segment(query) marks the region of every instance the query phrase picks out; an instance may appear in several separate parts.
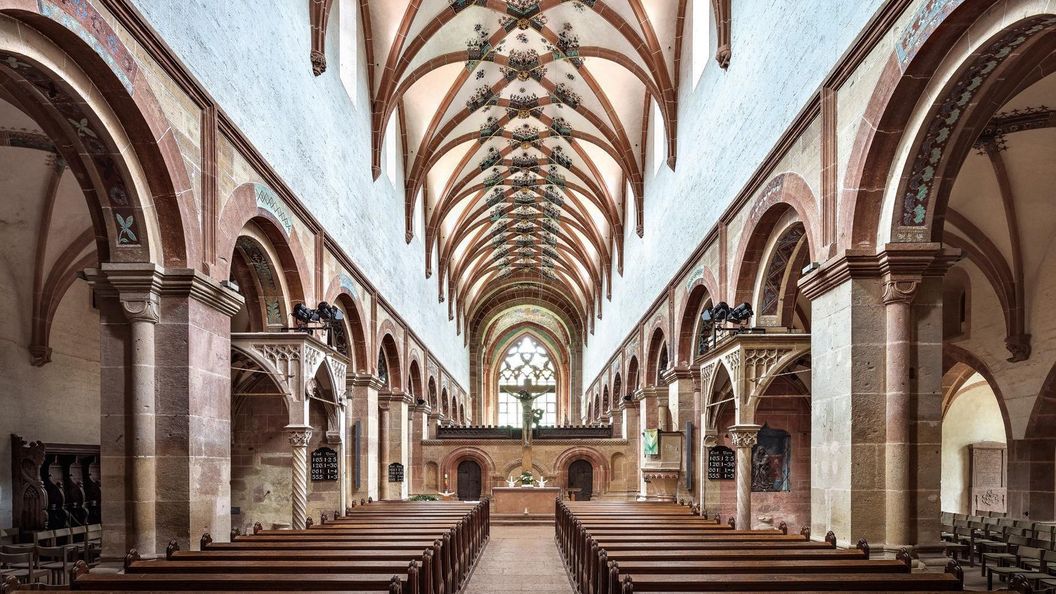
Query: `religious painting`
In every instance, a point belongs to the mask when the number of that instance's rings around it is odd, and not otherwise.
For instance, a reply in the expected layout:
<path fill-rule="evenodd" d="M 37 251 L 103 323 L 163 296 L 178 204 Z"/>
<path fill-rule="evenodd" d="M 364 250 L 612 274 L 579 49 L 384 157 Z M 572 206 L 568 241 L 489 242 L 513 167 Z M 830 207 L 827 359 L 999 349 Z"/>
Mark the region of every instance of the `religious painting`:
<path fill-rule="evenodd" d="M 643 432 L 643 453 L 647 456 L 659 456 L 659 448 L 658 429 L 648 429 Z"/>
<path fill-rule="evenodd" d="M 758 434 L 757 443 L 753 448 L 752 455 L 752 492 L 781 492 L 790 490 L 791 437 L 787 431 L 771 428 L 765 424 Z"/>

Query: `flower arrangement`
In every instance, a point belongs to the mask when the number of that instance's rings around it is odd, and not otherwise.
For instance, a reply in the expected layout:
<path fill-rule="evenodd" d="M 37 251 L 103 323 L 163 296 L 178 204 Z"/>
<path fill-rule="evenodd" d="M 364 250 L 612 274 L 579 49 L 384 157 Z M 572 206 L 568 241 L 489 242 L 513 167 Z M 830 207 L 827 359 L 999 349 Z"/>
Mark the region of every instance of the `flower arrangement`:
<path fill-rule="evenodd" d="M 519 480 L 523 486 L 533 486 L 535 481 L 532 473 L 528 471 L 525 471 L 520 474 Z"/>

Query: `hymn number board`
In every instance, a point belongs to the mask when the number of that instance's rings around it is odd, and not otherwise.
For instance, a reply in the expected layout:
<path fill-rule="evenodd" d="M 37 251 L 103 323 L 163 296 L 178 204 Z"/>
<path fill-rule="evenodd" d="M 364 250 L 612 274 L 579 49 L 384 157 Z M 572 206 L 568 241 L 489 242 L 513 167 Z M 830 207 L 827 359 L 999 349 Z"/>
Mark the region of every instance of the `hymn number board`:
<path fill-rule="evenodd" d="M 313 451 L 311 455 L 311 481 L 337 481 L 339 478 L 339 473 L 338 456 L 336 451 L 327 447 L 322 447 Z"/>
<path fill-rule="evenodd" d="M 395 482 L 399 483 L 404 481 L 404 466 L 400 463 L 391 463 L 388 467 L 388 482 Z"/>
<path fill-rule="evenodd" d="M 710 448 L 708 455 L 708 480 L 731 480 L 735 479 L 736 458 L 733 450 L 724 446 L 717 446 Z"/>

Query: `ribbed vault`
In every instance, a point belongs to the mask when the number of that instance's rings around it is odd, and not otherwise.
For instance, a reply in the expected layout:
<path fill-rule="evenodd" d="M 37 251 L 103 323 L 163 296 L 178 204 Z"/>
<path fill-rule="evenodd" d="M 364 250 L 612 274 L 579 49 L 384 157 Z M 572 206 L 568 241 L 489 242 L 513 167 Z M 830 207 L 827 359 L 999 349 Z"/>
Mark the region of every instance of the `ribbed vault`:
<path fill-rule="evenodd" d="M 475 319 L 495 294 L 522 287 L 568 304 L 582 329 L 598 313 L 611 281 L 613 261 L 620 262 L 626 217 L 634 213 L 636 229 L 641 233 L 644 152 L 640 144 L 652 100 L 657 103 L 666 132 L 667 163 L 673 167 L 675 150 L 677 19 L 685 0 L 654 2 L 635 0 L 362 0 L 367 19 L 368 51 L 373 57 L 374 174 L 380 175 L 382 147 L 387 128 L 399 121 L 405 156 L 405 215 L 408 241 L 413 237 L 416 208 L 424 219 L 427 273 L 437 273 L 441 295 L 461 322 Z M 428 269 L 435 258 L 439 269 Z"/>

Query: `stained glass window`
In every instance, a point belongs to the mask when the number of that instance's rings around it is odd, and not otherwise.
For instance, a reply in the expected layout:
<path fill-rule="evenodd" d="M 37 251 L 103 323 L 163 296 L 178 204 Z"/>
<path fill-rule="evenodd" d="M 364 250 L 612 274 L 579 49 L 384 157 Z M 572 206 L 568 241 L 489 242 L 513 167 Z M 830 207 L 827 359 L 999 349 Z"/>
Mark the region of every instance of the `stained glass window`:
<path fill-rule="evenodd" d="M 557 425 L 557 396 L 556 392 L 557 380 L 554 364 L 546 350 L 531 337 L 525 336 L 515 345 L 509 348 L 499 370 L 498 425 L 503 426 L 522 427 L 522 415 L 520 402 L 509 392 L 515 391 L 514 386 L 548 386 L 552 388 L 537 398 L 533 404 L 534 408 L 543 410 L 541 425 Z"/>

